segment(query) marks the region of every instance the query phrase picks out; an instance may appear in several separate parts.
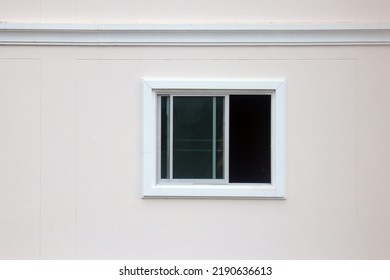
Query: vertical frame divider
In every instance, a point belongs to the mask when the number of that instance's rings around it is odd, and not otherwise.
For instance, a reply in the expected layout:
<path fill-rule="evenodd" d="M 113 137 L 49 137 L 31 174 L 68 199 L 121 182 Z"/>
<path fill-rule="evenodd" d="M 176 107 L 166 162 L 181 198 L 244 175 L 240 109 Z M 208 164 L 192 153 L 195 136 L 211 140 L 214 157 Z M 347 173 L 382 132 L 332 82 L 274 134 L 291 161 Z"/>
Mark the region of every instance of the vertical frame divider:
<path fill-rule="evenodd" d="M 216 155 L 217 151 L 216 150 L 216 96 L 213 96 L 212 99 L 212 107 L 213 105 L 212 112 L 212 179 L 216 179 Z"/>
<path fill-rule="evenodd" d="M 170 95 L 169 100 L 169 178 L 170 180 L 173 179 L 173 102 L 174 96 L 172 95 Z"/>
<path fill-rule="evenodd" d="M 229 94 L 225 94 L 227 95 L 224 95 L 224 149 L 223 147 L 224 153 L 224 175 L 225 183 L 228 184 L 229 182 L 229 150 L 230 146 L 229 141 L 229 105 L 230 103 Z"/>
<path fill-rule="evenodd" d="M 157 101 L 157 173 L 157 177 L 156 182 L 158 182 L 161 180 L 162 176 L 161 169 L 162 171 L 162 155 L 161 150 L 162 144 L 161 146 L 162 138 L 162 127 L 161 125 L 162 121 L 161 117 L 162 111 L 162 99 L 160 95 L 156 95 Z"/>
<path fill-rule="evenodd" d="M 170 153 L 171 148 L 170 147 L 170 140 L 171 138 L 170 133 L 171 129 L 170 124 L 171 115 L 170 110 L 170 104 L 171 96 L 168 96 L 166 102 L 166 109 L 165 113 L 167 116 L 167 137 L 168 137 L 166 145 L 167 145 L 167 157 L 166 162 L 167 170 L 166 175 L 169 180 L 171 178 L 170 173 L 171 168 L 170 163 L 171 162 Z"/>

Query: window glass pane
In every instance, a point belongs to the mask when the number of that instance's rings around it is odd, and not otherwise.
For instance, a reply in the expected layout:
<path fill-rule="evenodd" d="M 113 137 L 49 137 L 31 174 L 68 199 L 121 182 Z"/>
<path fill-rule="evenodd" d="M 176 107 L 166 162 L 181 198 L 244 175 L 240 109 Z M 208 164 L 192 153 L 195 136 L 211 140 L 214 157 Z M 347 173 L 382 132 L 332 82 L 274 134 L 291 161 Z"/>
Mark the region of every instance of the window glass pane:
<path fill-rule="evenodd" d="M 271 95 L 231 95 L 229 102 L 230 109 L 229 114 L 229 181 L 233 183 L 271 183 Z"/>
<path fill-rule="evenodd" d="M 223 109 L 219 108 L 223 105 L 223 101 L 218 101 L 224 97 L 173 97 L 173 179 L 207 179 L 220 178 L 224 175 L 218 170 L 223 170 L 223 160 L 219 160 L 223 153 L 217 152 L 219 145 L 223 151 L 223 132 L 220 131 L 223 124 Z"/>
<path fill-rule="evenodd" d="M 215 97 L 216 105 L 216 151 L 215 149 L 216 157 L 216 165 L 215 167 L 216 171 L 215 178 L 219 179 L 223 179 L 224 177 L 224 98 L 222 97 Z"/>
<path fill-rule="evenodd" d="M 170 143 L 169 138 L 170 133 L 169 130 L 169 125 L 170 117 L 169 119 L 170 109 L 169 111 L 170 97 L 168 96 L 161 96 L 161 114 L 160 118 L 161 122 L 161 143 L 160 141 L 161 149 L 160 155 L 161 157 L 161 178 L 164 179 L 168 179 L 169 177 L 169 165 L 170 167 L 169 158 L 169 147 Z"/>

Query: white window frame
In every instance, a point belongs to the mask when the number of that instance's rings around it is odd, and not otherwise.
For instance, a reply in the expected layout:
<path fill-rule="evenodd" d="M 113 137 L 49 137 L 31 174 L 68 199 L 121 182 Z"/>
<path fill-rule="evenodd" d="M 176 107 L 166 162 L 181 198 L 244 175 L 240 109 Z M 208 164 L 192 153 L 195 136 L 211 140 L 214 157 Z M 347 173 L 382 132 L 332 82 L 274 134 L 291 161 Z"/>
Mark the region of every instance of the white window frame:
<path fill-rule="evenodd" d="M 143 121 L 142 174 L 143 198 L 174 197 L 245 198 L 285 198 L 285 99 L 286 83 L 284 79 L 261 80 L 205 80 L 159 79 L 144 78 L 142 82 L 143 88 Z M 192 91 L 197 90 L 197 95 L 202 95 L 200 90 L 204 90 L 204 95 L 210 95 L 210 91 L 224 90 L 224 96 L 231 91 L 235 94 L 248 94 L 244 92 L 259 90 L 260 94 L 267 90 L 271 96 L 271 183 L 227 183 L 215 184 L 196 182 L 191 183 L 187 182 L 181 184 L 179 180 L 172 184 L 162 183 L 158 177 L 159 157 L 158 133 L 159 135 L 158 95 L 169 90 L 181 90 L 181 95 L 193 95 Z"/>

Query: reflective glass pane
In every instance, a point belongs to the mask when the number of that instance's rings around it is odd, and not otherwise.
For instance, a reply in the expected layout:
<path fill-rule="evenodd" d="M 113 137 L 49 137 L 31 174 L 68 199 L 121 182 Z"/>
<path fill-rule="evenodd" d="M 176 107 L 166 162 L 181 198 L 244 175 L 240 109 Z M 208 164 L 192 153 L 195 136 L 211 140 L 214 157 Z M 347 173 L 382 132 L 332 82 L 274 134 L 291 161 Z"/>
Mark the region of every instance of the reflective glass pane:
<path fill-rule="evenodd" d="M 232 183 L 271 183 L 271 95 L 231 95 L 229 103 L 230 107 L 229 116 L 229 181 Z"/>
<path fill-rule="evenodd" d="M 173 179 L 210 179 L 223 177 L 223 97 L 190 97 L 173 97 Z"/>
<path fill-rule="evenodd" d="M 169 106 L 170 102 L 170 97 L 168 96 L 161 96 L 161 113 L 160 117 L 161 125 L 161 140 L 160 145 L 161 149 L 160 153 L 161 161 L 161 179 L 168 179 L 169 177 L 169 165 L 170 167 L 169 158 L 169 147 L 170 143 L 169 138 L 170 133 L 169 130 L 169 125 L 170 117 L 169 119 L 170 110 Z"/>
<path fill-rule="evenodd" d="M 215 151 L 216 163 L 215 170 L 216 168 L 215 178 L 218 179 L 223 179 L 224 177 L 224 98 L 222 97 L 215 97 L 216 107 L 216 118 L 215 122 L 216 126 L 215 128 L 216 134 L 216 149 Z"/>

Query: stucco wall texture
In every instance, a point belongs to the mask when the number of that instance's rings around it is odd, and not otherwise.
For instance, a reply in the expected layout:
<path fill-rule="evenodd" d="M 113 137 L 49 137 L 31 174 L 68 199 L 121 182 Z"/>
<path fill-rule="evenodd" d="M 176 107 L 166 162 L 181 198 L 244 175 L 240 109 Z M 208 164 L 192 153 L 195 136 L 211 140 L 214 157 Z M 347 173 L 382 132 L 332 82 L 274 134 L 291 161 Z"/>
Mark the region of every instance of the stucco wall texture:
<path fill-rule="evenodd" d="M 0 21 L 17 22 L 136 22 L 237 22 L 375 22 L 389 22 L 388 12 L 390 7 L 389 0 L 318 0 L 314 1 L 308 0 L 275 0 L 271 1 L 265 0 L 215 0 L 211 1 L 203 0 L 130 0 L 72 0 L 68 1 L 60 0 L 0 0 Z"/>
<path fill-rule="evenodd" d="M 0 46 L 0 259 L 390 259 L 390 184 L 388 180 L 390 153 L 390 85 L 387 81 L 390 70 L 390 48 L 386 46 L 185 46 L 129 46 L 123 47 L 73 46 Z M 206 199 L 141 199 L 142 98 L 141 79 L 145 77 L 167 78 L 252 79 L 285 78 L 287 82 L 286 123 L 287 146 L 286 179 L 287 200 Z M 369 1 L 255 1 L 251 0 L 237 1 L 106 1 L 21 1 L 1 0 L 0 5 L 0 22 L 125 22 L 353 22 L 389 22 L 390 2 L 383 0 Z"/>

